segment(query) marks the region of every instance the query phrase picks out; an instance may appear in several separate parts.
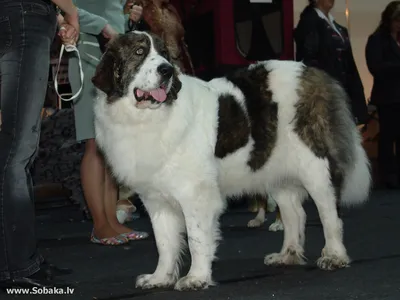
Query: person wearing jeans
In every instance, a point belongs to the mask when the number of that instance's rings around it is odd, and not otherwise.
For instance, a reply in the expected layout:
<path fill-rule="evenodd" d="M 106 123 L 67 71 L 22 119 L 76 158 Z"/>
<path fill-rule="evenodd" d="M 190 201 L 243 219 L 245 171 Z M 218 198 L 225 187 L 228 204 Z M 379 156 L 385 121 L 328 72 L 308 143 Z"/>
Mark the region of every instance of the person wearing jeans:
<path fill-rule="evenodd" d="M 29 170 L 37 151 L 40 132 L 41 112 L 44 103 L 47 86 L 50 58 L 50 46 L 55 35 L 57 26 L 56 5 L 65 12 L 65 22 L 75 27 L 74 32 L 69 32 L 72 37 L 78 38 L 79 26 L 76 9 L 71 1 L 61 0 L 0 0 L 0 81 L 1 87 L 0 106 L 2 117 L 0 131 L 0 287 L 5 288 L 14 287 L 57 286 L 57 282 L 50 280 L 50 276 L 67 272 L 47 263 L 38 251 L 35 233 L 35 216 L 32 181 Z"/>

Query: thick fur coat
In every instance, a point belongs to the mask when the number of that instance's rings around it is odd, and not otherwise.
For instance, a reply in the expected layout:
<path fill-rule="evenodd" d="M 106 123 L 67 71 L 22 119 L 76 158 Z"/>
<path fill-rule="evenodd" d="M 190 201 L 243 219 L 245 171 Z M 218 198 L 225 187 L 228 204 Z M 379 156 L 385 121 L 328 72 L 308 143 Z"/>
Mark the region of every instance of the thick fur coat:
<path fill-rule="evenodd" d="M 280 252 L 266 255 L 263 262 L 268 265 L 304 264 L 305 218 L 302 202 L 310 195 L 317 206 L 324 230 L 325 244 L 317 263 L 320 268 L 329 270 L 346 267 L 350 262 L 343 240 L 343 228 L 336 209 L 336 204 L 349 205 L 362 204 L 368 197 L 371 182 L 368 159 L 361 145 L 360 137 L 349 110 L 346 94 L 340 85 L 323 72 L 293 61 L 272 61 L 260 62 L 238 71 L 229 76 L 208 82 L 178 73 L 173 67 L 164 43 L 155 36 L 142 32 L 133 32 L 119 37 L 110 44 L 99 65 L 93 81 L 100 91 L 95 103 L 95 122 L 97 143 L 103 152 L 117 180 L 136 191 L 141 197 L 151 219 L 159 254 L 158 266 L 153 273 L 138 276 L 136 284 L 141 289 L 174 285 L 177 290 L 205 288 L 213 284 L 212 265 L 220 236 L 219 219 L 226 206 L 225 198 L 244 194 L 265 194 L 269 192 L 279 206 L 285 230 L 283 246 Z M 185 246 L 185 232 L 191 256 L 191 266 L 187 276 L 179 277 L 180 255 Z"/>

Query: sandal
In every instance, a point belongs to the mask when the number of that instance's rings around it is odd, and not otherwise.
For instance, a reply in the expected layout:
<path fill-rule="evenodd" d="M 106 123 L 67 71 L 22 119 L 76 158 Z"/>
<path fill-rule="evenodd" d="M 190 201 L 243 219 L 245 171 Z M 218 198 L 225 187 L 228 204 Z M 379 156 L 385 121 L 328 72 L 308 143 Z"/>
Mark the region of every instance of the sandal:
<path fill-rule="evenodd" d="M 130 232 L 121 234 L 121 235 L 129 240 L 140 240 L 145 239 L 150 236 L 149 235 L 147 232 L 133 231 Z"/>
<path fill-rule="evenodd" d="M 95 244 L 105 245 L 110 246 L 116 246 L 128 243 L 129 241 L 129 239 L 124 235 L 122 235 L 122 234 L 115 237 L 105 238 L 100 239 L 96 237 L 95 238 L 94 231 L 92 231 L 90 241 Z"/>

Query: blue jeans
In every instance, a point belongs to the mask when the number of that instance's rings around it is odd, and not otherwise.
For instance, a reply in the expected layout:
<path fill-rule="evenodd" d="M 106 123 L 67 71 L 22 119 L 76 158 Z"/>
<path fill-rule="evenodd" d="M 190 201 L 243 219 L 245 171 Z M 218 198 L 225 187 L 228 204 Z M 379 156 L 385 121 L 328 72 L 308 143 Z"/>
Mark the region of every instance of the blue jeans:
<path fill-rule="evenodd" d="M 44 103 L 47 88 L 50 60 L 50 47 L 56 33 L 56 12 L 54 6 L 47 0 L 0 0 L 0 78 L 2 123 L 0 133 L 0 281 L 14 278 L 30 276 L 38 271 L 43 260 L 38 252 L 35 234 L 35 215 L 32 180 L 29 170 L 37 151 L 40 132 L 41 110 Z"/>

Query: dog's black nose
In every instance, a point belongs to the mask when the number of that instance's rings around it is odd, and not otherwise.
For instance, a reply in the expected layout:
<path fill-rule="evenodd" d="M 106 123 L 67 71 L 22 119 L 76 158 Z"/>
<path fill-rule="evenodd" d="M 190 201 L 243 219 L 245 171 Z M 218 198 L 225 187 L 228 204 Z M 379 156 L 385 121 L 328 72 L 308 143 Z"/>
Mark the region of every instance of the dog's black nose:
<path fill-rule="evenodd" d="M 159 65 L 157 69 L 158 73 L 162 76 L 163 79 L 170 79 L 173 74 L 174 69 L 172 65 L 166 63 L 162 63 L 164 64 Z"/>

